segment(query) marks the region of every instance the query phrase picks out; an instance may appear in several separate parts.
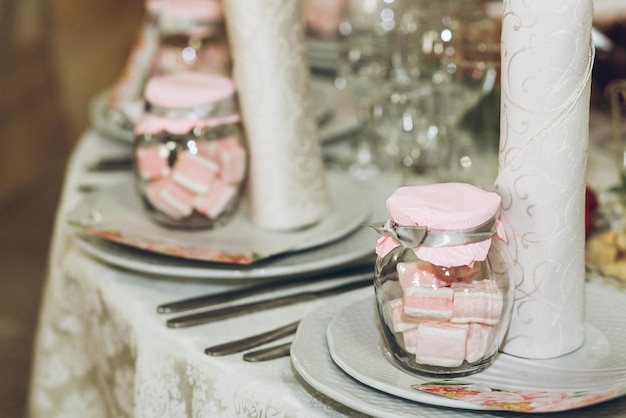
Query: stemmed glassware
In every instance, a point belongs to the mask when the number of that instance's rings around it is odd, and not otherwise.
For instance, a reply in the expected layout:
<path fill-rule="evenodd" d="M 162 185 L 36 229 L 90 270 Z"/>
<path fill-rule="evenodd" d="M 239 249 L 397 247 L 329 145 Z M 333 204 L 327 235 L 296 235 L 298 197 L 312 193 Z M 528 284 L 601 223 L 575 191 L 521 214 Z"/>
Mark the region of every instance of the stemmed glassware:
<path fill-rule="evenodd" d="M 620 187 L 626 187 L 626 149 L 624 139 L 624 104 L 626 101 L 626 79 L 619 79 L 609 83 L 605 89 L 605 93 L 609 100 L 611 112 L 611 119 L 614 145 L 615 147 L 615 153 L 617 160 L 617 168 L 619 176 L 618 182 Z"/>
<path fill-rule="evenodd" d="M 625 125 L 626 117 L 626 79 L 616 79 L 607 84 L 604 93 L 609 102 L 611 114 L 611 125 L 613 137 L 613 149 L 616 160 L 616 167 L 613 186 L 605 193 L 601 193 L 605 215 L 611 227 L 618 228 L 623 228 L 626 223 L 625 217 L 626 209 L 626 133 Z"/>
<path fill-rule="evenodd" d="M 349 168 L 351 174 L 359 178 L 368 178 L 376 175 L 381 171 L 380 163 L 376 161 L 376 151 L 373 143 L 374 137 L 370 129 L 370 119 L 371 107 L 380 95 L 389 81 L 389 74 L 391 70 L 392 49 L 396 15 L 395 11 L 397 0 L 350 0 L 345 17 L 339 26 L 340 42 L 336 70 L 335 87 L 342 92 L 355 107 L 358 115 L 360 134 L 354 159 Z"/>
<path fill-rule="evenodd" d="M 444 0 L 434 1 L 415 0 L 404 2 L 397 31 L 397 46 L 399 70 L 398 82 L 414 90 L 427 90 L 426 94 L 420 94 L 419 100 L 431 100 L 432 123 L 426 128 L 437 137 L 439 181 L 472 181 L 475 170 L 472 154 L 474 144 L 469 136 L 460 134 L 458 127 L 461 120 L 485 96 L 490 93 L 497 81 L 499 62 L 499 31 L 495 21 L 487 16 L 481 2 L 477 0 Z"/>
<path fill-rule="evenodd" d="M 387 158 L 391 169 L 399 174 L 403 185 L 408 185 L 413 183 L 419 178 L 426 181 L 435 177 L 439 160 L 437 145 L 438 129 L 434 122 L 432 104 L 430 98 L 431 90 L 426 86 L 413 86 L 394 83 L 382 97 L 372 106 L 372 124 L 377 135 L 380 140 L 379 148 L 381 153 Z"/>

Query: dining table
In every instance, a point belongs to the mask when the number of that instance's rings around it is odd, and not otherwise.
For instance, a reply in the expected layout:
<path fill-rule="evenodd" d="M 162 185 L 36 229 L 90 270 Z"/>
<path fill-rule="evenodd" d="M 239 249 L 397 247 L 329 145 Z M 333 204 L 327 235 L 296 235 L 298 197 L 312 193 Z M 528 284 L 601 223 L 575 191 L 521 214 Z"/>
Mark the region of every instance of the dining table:
<path fill-rule="evenodd" d="M 518 417 L 517 413 L 461 405 L 431 395 L 433 400 L 416 401 L 372 387 L 353 378 L 337 365 L 328 348 L 327 324 L 348 305 L 374 300 L 373 284 L 351 291 L 186 327 L 170 327 L 166 321 L 189 312 L 158 313 L 158 305 L 263 284 L 269 289 L 246 297 L 243 301 L 256 301 L 303 291 L 316 291 L 354 280 L 353 271 L 369 272 L 373 282 L 376 233 L 360 225 L 341 240 L 352 240 L 352 247 L 334 247 L 335 242 L 320 244 L 327 252 L 313 248 L 263 261 L 258 265 L 225 268 L 215 263 L 182 259 L 75 233 L 67 218 L 86 202 L 122 184 L 127 186 L 118 196 L 121 202 L 136 199 L 133 190 L 134 173 L 129 167 L 114 167 L 107 170 L 94 169 L 93 164 L 104 158 L 128 158 L 133 150 L 131 141 L 115 139 L 92 126 L 78 140 L 67 167 L 50 249 L 48 273 L 40 309 L 29 398 L 29 417 L 352 417 L 359 416 L 468 417 Z M 206 348 L 291 323 L 302 319 L 289 355 L 267 361 L 243 361 L 241 352 L 220 356 L 206 355 Z M 605 191 L 615 180 L 608 111 L 592 110 L 588 176 L 589 185 Z M 382 175 L 358 186 L 371 206 L 367 221 L 385 221 L 384 199 L 400 184 L 395 177 Z M 626 409 L 626 398 L 621 397 L 581 409 L 544 415 L 552 417 L 619 417 Z M 617 282 L 590 277 L 587 284 L 597 293 L 611 293 L 616 309 L 626 312 L 626 294 Z M 346 151 L 346 137 L 323 144 L 325 155 L 343 155 Z M 272 282 L 290 279 L 295 285 L 271 290 Z M 361 321 L 373 321 L 373 309 L 360 308 L 368 312 Z M 318 257 L 307 261 L 306 252 L 322 251 Z M 302 255 L 304 261 L 300 270 L 297 260 Z M 337 258 L 342 251 L 352 257 Z M 610 347 L 620 353 L 625 347 Z M 283 337 L 283 343 L 294 337 Z M 241 302 L 230 301 L 225 306 Z"/>

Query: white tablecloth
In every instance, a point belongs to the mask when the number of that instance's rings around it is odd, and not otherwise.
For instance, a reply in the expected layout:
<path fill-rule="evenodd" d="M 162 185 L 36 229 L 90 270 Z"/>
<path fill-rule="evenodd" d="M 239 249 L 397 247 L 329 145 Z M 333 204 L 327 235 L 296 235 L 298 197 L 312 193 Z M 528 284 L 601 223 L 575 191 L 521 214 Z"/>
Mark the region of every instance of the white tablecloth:
<path fill-rule="evenodd" d="M 121 181 L 132 181 L 130 172 L 98 174 L 85 172 L 86 166 L 99 156 L 127 154 L 129 145 L 108 139 L 94 132 L 88 132 L 79 142 L 70 163 L 57 218 L 50 260 L 49 277 L 42 305 L 35 357 L 30 404 L 31 417 L 175 417 L 290 416 L 311 417 L 350 414 L 349 410 L 311 393 L 292 370 L 288 357 L 264 363 L 245 363 L 239 354 L 222 357 L 209 357 L 202 352 L 208 346 L 256 333 L 302 317 L 326 301 L 320 300 L 186 329 L 169 329 L 164 323 L 169 316 L 156 313 L 156 306 L 161 303 L 231 288 L 234 282 L 185 281 L 135 273 L 104 264 L 76 248 L 64 227 L 63 217 L 85 194 L 79 191 L 79 185 L 93 185 L 101 187 Z"/>
<path fill-rule="evenodd" d="M 239 354 L 222 357 L 210 357 L 203 353 L 205 347 L 248 335 L 289 322 L 323 306 L 327 299 L 304 303 L 205 325 L 182 329 L 168 329 L 165 324 L 167 316 L 156 314 L 156 306 L 161 303 L 224 289 L 234 284 L 225 282 L 191 281 L 145 275 L 104 264 L 78 249 L 64 227 L 63 216 L 86 195 L 79 191 L 79 185 L 89 184 L 101 187 L 121 181 L 131 181 L 131 172 L 89 173 L 84 168 L 98 157 L 129 154 L 129 144 L 114 141 L 89 130 L 80 141 L 69 164 L 63 193 L 58 212 L 50 260 L 49 275 L 42 304 L 35 354 L 30 403 L 31 417 L 224 417 L 245 416 L 268 417 L 310 417 L 355 416 L 360 414 L 316 392 L 298 376 L 287 357 L 264 363 L 245 363 Z M 590 156 L 590 166 L 599 167 L 607 166 L 610 153 Z M 594 169 L 595 176 L 590 174 L 590 182 L 602 186 L 612 179 Z M 606 123 L 593 125 L 605 136 Z"/>

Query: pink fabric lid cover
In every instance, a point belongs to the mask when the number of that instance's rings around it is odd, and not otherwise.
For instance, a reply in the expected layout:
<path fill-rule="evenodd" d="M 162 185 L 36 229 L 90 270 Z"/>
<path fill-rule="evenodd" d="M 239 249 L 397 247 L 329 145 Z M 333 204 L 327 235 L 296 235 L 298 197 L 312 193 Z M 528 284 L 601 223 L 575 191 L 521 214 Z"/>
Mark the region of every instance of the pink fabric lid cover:
<path fill-rule="evenodd" d="M 162 7 L 165 2 L 165 0 L 145 0 L 144 3 L 144 7 L 149 14 L 155 15 L 159 13 Z"/>
<path fill-rule="evenodd" d="M 166 109 L 183 110 L 206 106 L 224 101 L 235 100 L 235 87 L 233 81 L 229 78 L 224 76 L 190 72 L 179 72 L 160 76 L 152 77 L 147 83 L 144 95 L 146 103 Z M 196 127 L 208 127 L 231 123 L 237 123 L 241 119 L 237 111 L 227 114 L 217 114 L 204 118 L 169 118 L 147 112 L 143 114 L 135 127 L 135 134 L 149 133 L 155 133 L 162 131 L 178 134 L 183 134 Z"/>
<path fill-rule="evenodd" d="M 398 224 L 404 226 L 425 226 L 433 230 L 451 231 L 468 229 L 482 224 L 494 216 L 499 210 L 501 199 L 496 193 L 486 191 L 469 184 L 459 183 L 443 183 L 420 186 L 400 187 L 387 199 L 387 208 L 392 219 Z M 416 256 L 423 260 L 428 261 L 436 265 L 450 267 L 454 266 L 471 265 L 476 261 L 481 261 L 486 259 L 491 243 L 491 239 L 475 243 L 456 246 L 434 248 L 419 246 L 414 249 Z M 383 235 L 378 240 L 376 246 L 376 252 L 378 256 L 383 257 L 401 244 L 389 235 Z M 506 240 L 503 227 L 498 220 L 496 226 L 496 237 Z"/>
<path fill-rule="evenodd" d="M 146 9 L 149 13 L 166 15 L 169 18 L 178 20 L 215 22 L 222 21 L 224 17 L 221 1 L 215 0 L 146 0 L 144 4 Z"/>
<path fill-rule="evenodd" d="M 165 75 L 152 77 L 147 83 L 144 95 L 145 99 L 154 105 L 171 108 L 187 108 L 219 101 L 227 98 L 231 96 L 235 93 L 235 86 L 233 81 L 229 78 L 224 76 L 208 74 L 196 72 L 179 72 Z"/>

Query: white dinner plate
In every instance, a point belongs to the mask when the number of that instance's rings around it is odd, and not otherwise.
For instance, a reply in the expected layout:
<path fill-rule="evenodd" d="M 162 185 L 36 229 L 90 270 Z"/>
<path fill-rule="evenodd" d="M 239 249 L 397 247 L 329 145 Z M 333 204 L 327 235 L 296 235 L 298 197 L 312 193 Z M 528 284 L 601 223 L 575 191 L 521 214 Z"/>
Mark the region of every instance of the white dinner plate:
<path fill-rule="evenodd" d="M 346 103 L 345 100 L 339 100 L 339 94 L 334 87 L 332 80 L 314 78 L 312 82 L 312 90 L 313 100 L 315 104 L 317 121 L 319 121 L 318 134 L 321 142 L 331 141 L 349 134 L 358 128 L 358 120 L 355 108 Z M 107 111 L 106 104 L 111 89 L 107 89 L 97 95 L 90 104 L 90 117 L 92 125 L 101 133 L 111 138 L 126 142 L 132 142 L 134 138 L 134 124 L 141 113 L 141 105 L 127 106 L 128 112 L 123 117 L 121 113 Z"/>
<path fill-rule="evenodd" d="M 75 233 L 92 236 L 160 254 L 205 261 L 240 264 L 248 264 L 289 252 L 301 251 L 324 245 L 342 238 L 357 229 L 370 215 L 370 202 L 363 187 L 346 173 L 330 171 L 328 175 L 330 202 L 330 212 L 313 226 L 293 231 L 273 231 L 260 228 L 250 220 L 248 208 L 243 203 L 229 222 L 222 227 L 211 230 L 183 230 L 164 227 L 150 218 L 132 182 L 124 182 L 90 195 L 68 213 L 66 221 Z"/>
<path fill-rule="evenodd" d="M 261 279 L 302 276 L 321 273 L 364 261 L 371 262 L 374 256 L 374 249 L 377 236 L 372 229 L 358 226 L 352 233 L 329 244 L 302 251 L 292 252 L 267 259 L 248 265 L 237 265 L 206 262 L 163 255 L 138 249 L 106 240 L 82 234 L 74 234 L 76 244 L 89 254 L 104 262 L 119 267 L 143 273 L 166 276 L 172 278 L 195 279 Z M 397 179 L 382 177 L 378 181 L 371 183 L 367 189 L 367 197 L 371 215 L 366 222 L 376 222 L 387 219 L 388 215 L 385 205 L 385 200 L 397 186 Z M 83 202 L 81 210 L 88 210 L 90 206 Z"/>
<path fill-rule="evenodd" d="M 497 403 L 519 409 L 518 398 L 511 397 L 511 393 L 524 393 L 524 401 L 541 396 L 541 404 L 527 407 L 542 412 L 550 412 L 574 409 L 620 396 L 626 392 L 626 335 L 623 331 L 626 324 L 626 316 L 615 314 L 626 306 L 626 299 L 624 295 L 596 284 L 588 284 L 586 295 L 586 329 L 585 342 L 582 347 L 572 353 L 550 360 L 528 360 L 504 354 L 499 354 L 493 365 L 481 372 L 470 376 L 452 379 L 437 386 L 429 385 L 428 390 L 455 388 L 455 398 L 462 394 L 461 388 L 467 387 L 472 393 L 462 400 L 438 396 L 412 388 L 417 384 L 425 385 L 444 380 L 435 378 L 419 377 L 408 373 L 393 363 L 382 342 L 376 315 L 375 302 L 372 297 L 346 306 L 331 322 L 327 331 L 329 350 L 334 361 L 347 373 L 364 384 L 392 395 L 414 401 L 458 408 L 490 410 L 494 408 L 484 405 L 505 396 L 510 405 L 503 401 Z M 603 376 L 596 376 L 595 369 L 603 369 Z"/>
<path fill-rule="evenodd" d="M 362 321 L 369 324 L 369 332 L 364 328 L 366 341 L 353 341 L 364 346 L 361 355 L 365 356 L 369 368 L 376 369 L 383 366 L 393 376 L 406 380 L 406 373 L 387 362 L 382 351 L 379 335 L 375 323 L 375 312 L 373 312 L 374 295 L 372 288 L 360 291 L 328 304 L 305 317 L 300 324 L 291 348 L 291 356 L 294 367 L 304 380 L 319 392 L 344 405 L 366 414 L 377 417 L 470 418 L 517 417 L 521 415 L 502 411 L 470 410 L 471 406 L 463 403 L 461 408 L 435 405 L 442 402 L 448 404 L 449 399 L 429 394 L 424 394 L 425 401 L 419 402 L 408 400 L 373 388 L 358 381 L 342 370 L 332 359 L 327 340 L 327 333 L 334 318 L 352 304 L 365 307 L 369 305 L 368 313 L 362 314 L 356 322 Z M 623 314 L 626 303 L 626 294 L 596 283 L 587 283 L 588 305 L 593 307 L 586 317 L 590 320 L 608 321 L 608 325 L 598 324 L 597 328 L 606 334 L 611 342 L 624 341 L 623 330 L 626 319 Z M 626 409 L 626 396 L 610 401 L 569 412 L 537 413 L 528 416 L 539 418 L 562 418 L 567 417 L 588 418 L 620 418 Z M 604 363 L 616 366 L 623 363 L 626 349 L 623 343 L 611 347 L 613 351 L 608 358 L 604 358 Z M 611 328 L 620 323 L 620 328 Z"/>

